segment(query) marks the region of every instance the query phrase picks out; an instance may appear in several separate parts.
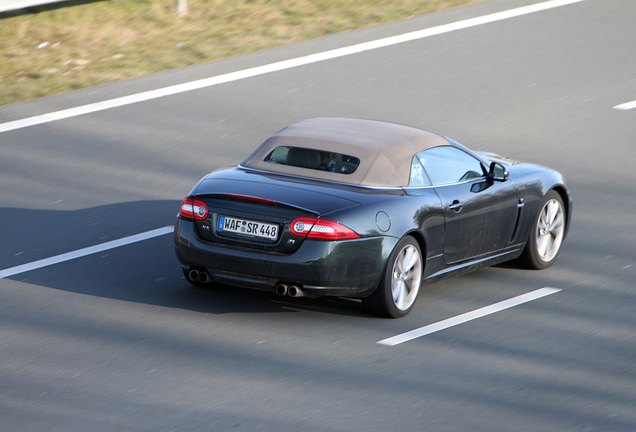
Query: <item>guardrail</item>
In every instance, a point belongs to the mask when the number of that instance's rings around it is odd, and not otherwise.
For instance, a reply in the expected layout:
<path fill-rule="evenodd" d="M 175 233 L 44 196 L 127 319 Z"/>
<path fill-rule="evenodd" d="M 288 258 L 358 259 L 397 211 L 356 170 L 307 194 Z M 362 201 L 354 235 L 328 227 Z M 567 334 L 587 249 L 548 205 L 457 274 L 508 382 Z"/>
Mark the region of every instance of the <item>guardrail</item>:
<path fill-rule="evenodd" d="M 57 3 L 57 2 L 70 1 L 68 0 L 0 0 L 0 13 L 9 11 L 22 9 L 30 7 L 37 6 L 44 4 Z M 185 15 L 187 12 L 187 0 L 177 0 L 177 13 L 180 15 Z"/>
<path fill-rule="evenodd" d="M 0 13 L 8 11 L 22 9 L 39 5 L 60 2 L 69 0 L 0 0 Z"/>

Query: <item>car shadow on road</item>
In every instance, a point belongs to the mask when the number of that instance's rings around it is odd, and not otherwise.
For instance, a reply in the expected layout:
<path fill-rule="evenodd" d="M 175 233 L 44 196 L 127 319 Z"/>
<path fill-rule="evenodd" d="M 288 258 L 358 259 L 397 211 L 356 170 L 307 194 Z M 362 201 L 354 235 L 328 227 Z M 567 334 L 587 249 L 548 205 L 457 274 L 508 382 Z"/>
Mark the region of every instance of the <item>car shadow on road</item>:
<path fill-rule="evenodd" d="M 212 284 L 208 287 L 195 287 L 186 281 L 175 256 L 172 235 L 168 234 L 13 275 L 5 279 L 76 293 L 112 299 L 214 314 L 239 313 L 286 313 L 311 312 L 365 317 L 360 300 L 340 298 L 323 298 L 317 299 L 282 297 L 274 293 L 246 289 L 220 284 Z M 0 248 L 0 270 L 8 269 L 163 227 L 173 225 L 180 201 L 142 201 L 115 204 L 71 211 L 0 208 L 0 237 L 4 239 Z"/>

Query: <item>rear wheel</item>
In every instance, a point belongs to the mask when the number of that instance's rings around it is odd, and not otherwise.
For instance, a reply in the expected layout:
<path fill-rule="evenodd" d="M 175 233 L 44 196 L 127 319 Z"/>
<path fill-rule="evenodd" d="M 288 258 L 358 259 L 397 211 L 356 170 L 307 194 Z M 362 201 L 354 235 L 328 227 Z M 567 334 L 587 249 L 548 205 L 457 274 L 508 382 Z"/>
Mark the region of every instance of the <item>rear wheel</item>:
<path fill-rule="evenodd" d="M 519 259 L 519 263 L 527 268 L 538 269 L 544 269 L 550 267 L 555 260 L 559 252 L 564 237 L 566 220 L 564 207 L 562 199 L 556 191 L 550 191 L 545 197 L 542 204 L 541 209 L 535 220 L 524 251 Z"/>
<path fill-rule="evenodd" d="M 404 316 L 410 312 L 414 305 L 418 295 L 423 273 L 423 261 L 419 245 L 413 237 L 407 236 L 400 240 L 389 257 L 386 268 L 379 286 L 371 296 L 363 300 L 363 304 L 368 312 L 383 316 L 396 318 Z"/>

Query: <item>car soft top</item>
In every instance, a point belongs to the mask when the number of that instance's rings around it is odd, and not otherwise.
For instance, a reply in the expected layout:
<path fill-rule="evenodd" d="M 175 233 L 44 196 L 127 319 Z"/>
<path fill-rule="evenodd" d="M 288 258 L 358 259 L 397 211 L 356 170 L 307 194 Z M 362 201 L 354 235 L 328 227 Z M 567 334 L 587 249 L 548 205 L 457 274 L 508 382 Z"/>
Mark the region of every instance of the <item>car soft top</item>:
<path fill-rule="evenodd" d="M 240 165 L 244 167 L 266 171 L 372 187 L 403 187 L 409 184 L 411 161 L 414 155 L 428 148 L 450 144 L 447 140 L 441 136 L 416 128 L 387 122 L 357 119 L 335 118 L 316 118 L 299 122 L 282 130 L 267 140 Z M 329 152 L 341 152 L 360 158 L 360 164 L 354 173 L 346 175 L 336 172 L 324 171 L 268 162 L 264 160 L 270 152 L 280 146 L 300 147 Z"/>

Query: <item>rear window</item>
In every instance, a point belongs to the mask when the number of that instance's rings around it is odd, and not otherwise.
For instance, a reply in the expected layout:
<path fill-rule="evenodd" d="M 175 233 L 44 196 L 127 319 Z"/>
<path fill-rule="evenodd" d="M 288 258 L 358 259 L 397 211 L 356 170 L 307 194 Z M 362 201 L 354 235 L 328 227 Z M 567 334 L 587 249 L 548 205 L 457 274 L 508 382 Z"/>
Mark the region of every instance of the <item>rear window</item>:
<path fill-rule="evenodd" d="M 274 149 L 265 157 L 264 161 L 267 162 L 304 168 L 327 171 L 344 174 L 350 174 L 356 171 L 360 162 L 359 158 L 338 153 L 307 148 L 287 146 L 279 146 Z"/>

